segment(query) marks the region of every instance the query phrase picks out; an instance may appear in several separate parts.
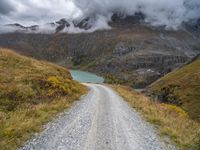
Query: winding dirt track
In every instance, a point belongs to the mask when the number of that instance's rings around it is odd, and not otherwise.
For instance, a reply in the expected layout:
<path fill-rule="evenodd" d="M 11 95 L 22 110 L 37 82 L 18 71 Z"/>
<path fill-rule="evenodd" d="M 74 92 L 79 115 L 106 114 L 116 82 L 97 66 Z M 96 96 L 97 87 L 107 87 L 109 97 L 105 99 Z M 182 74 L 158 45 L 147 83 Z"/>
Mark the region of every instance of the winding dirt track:
<path fill-rule="evenodd" d="M 154 131 L 154 129 L 140 117 L 140 115 L 127 105 L 114 91 L 107 87 L 103 85 L 91 84 L 85 84 L 91 89 L 88 95 L 84 97 L 81 101 L 77 102 L 71 110 L 66 112 L 53 122 L 49 123 L 46 128 L 41 134 L 37 135 L 32 139 L 25 144 L 20 150 L 154 150 L 175 149 L 173 146 L 169 145 L 168 146 L 161 142 L 159 138 Z"/>

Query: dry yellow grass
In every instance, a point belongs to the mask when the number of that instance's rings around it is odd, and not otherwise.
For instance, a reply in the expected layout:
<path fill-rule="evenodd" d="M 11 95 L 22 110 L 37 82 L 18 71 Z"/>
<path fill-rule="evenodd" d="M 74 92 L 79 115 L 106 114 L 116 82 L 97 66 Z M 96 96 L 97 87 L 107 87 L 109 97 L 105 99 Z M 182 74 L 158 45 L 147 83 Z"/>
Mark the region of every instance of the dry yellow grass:
<path fill-rule="evenodd" d="M 143 95 L 132 90 L 131 88 L 122 86 L 119 86 L 115 85 L 117 86 L 112 86 L 130 105 L 143 115 L 144 118 L 149 122 L 154 124 L 159 129 L 159 133 L 162 135 L 166 135 L 170 137 L 177 145 L 181 149 L 191 150 L 194 149 L 200 149 L 200 124 L 196 122 L 189 118 L 188 114 L 185 111 L 178 107 L 174 105 L 167 104 L 161 103 L 151 100 L 147 97 Z"/>
<path fill-rule="evenodd" d="M 13 150 L 18 148 L 25 141 L 31 137 L 33 133 L 38 132 L 42 130 L 42 126 L 49 121 L 59 113 L 66 109 L 70 107 L 74 101 L 79 99 L 81 95 L 86 93 L 86 88 L 78 83 L 72 80 L 71 76 L 66 69 L 47 62 L 43 62 L 28 58 L 17 54 L 9 50 L 0 48 L 0 149 L 5 150 Z"/>
<path fill-rule="evenodd" d="M 149 86 L 149 90 L 155 94 L 158 95 L 167 102 L 170 103 L 176 100 L 185 111 L 189 114 L 191 118 L 200 122 L 200 56 L 190 64 L 184 66 L 176 71 L 170 73 L 151 85 Z"/>

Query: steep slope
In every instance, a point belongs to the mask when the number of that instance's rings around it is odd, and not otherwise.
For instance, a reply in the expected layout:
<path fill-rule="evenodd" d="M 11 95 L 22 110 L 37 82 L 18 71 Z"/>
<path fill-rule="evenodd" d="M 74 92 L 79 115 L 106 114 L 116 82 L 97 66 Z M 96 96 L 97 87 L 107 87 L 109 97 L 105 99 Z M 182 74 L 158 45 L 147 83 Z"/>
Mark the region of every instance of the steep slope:
<path fill-rule="evenodd" d="M 65 109 L 70 107 L 73 101 L 77 100 L 80 96 L 86 92 L 85 87 L 76 82 L 72 80 L 70 73 L 65 68 L 59 67 L 55 65 L 50 63 L 37 61 L 17 54 L 9 50 L 0 48 L 0 53 L 0 149 L 15 149 L 31 136 L 35 132 L 40 131 L 42 125 L 48 121 L 59 112 L 63 111 Z"/>
<path fill-rule="evenodd" d="M 162 28 L 153 28 L 147 25 L 131 22 L 132 19 L 118 20 L 120 19 L 114 19 L 115 21 L 111 24 L 112 28 L 111 30 L 104 30 L 91 33 L 67 34 L 68 33 L 48 34 L 33 34 L 13 33 L 0 35 L 0 46 L 11 48 L 23 54 L 39 59 L 51 61 L 64 66 L 83 69 L 95 72 L 104 76 L 107 77 L 107 82 L 114 83 L 112 82 L 125 83 L 132 86 L 141 88 L 154 81 L 194 57 L 200 50 L 197 45 L 200 43 L 200 39 L 196 37 L 191 33 L 183 30 L 179 31 L 167 31 Z"/>
<path fill-rule="evenodd" d="M 191 63 L 186 65 L 182 67 L 176 71 L 169 74 L 159 80 L 153 84 L 149 86 L 149 90 L 158 96 L 159 99 L 164 102 L 173 103 L 179 105 L 185 110 L 187 111 L 192 118 L 197 120 L 200 121 L 200 70 L 200 57 L 196 57 Z"/>

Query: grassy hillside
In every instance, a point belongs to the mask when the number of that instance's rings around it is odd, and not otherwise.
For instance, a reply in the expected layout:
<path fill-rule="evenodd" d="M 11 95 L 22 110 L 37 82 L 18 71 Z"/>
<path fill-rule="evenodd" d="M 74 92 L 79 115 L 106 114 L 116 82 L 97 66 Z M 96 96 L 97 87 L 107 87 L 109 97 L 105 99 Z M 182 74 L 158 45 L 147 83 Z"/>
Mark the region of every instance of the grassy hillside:
<path fill-rule="evenodd" d="M 184 110 L 177 106 L 170 104 L 161 103 L 157 101 L 154 101 L 140 93 L 136 92 L 131 88 L 123 86 L 112 86 L 130 105 L 132 107 L 138 111 L 147 121 L 155 125 L 155 126 L 158 130 L 161 136 L 166 136 L 170 137 L 172 141 L 176 143 L 178 147 L 182 150 L 199 150 L 200 148 L 200 124 L 190 118 L 186 112 Z"/>
<path fill-rule="evenodd" d="M 167 75 L 156 82 L 149 87 L 150 91 L 151 91 L 157 95 L 159 95 L 159 99 L 160 99 L 165 102 L 173 103 L 181 106 L 192 118 L 197 120 L 200 121 L 200 59 L 199 57 L 194 60 L 194 61 L 187 65 L 186 65 L 178 70 Z"/>
<path fill-rule="evenodd" d="M 76 82 L 72 80 L 71 76 L 66 68 L 59 67 L 53 64 L 39 61 L 22 56 L 19 55 L 9 50 L 0 48 L 0 149 L 8 150 L 15 149 L 21 145 L 25 140 L 29 139 L 34 132 L 42 131 L 41 130 L 42 125 L 46 123 L 58 114 L 58 113 L 71 106 L 73 101 L 78 100 L 82 94 L 86 93 L 86 88 Z"/>

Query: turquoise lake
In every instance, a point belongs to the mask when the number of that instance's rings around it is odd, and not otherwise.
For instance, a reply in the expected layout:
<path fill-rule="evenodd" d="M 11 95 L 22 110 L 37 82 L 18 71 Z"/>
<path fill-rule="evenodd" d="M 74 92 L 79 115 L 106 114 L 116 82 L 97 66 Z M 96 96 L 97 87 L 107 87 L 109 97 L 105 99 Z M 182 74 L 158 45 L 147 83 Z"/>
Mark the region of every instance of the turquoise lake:
<path fill-rule="evenodd" d="M 99 83 L 99 84 L 104 82 L 104 78 L 96 75 L 96 74 L 91 73 L 89 72 L 77 70 L 70 70 L 71 76 L 72 74 L 73 79 L 79 82 L 86 83 Z"/>

